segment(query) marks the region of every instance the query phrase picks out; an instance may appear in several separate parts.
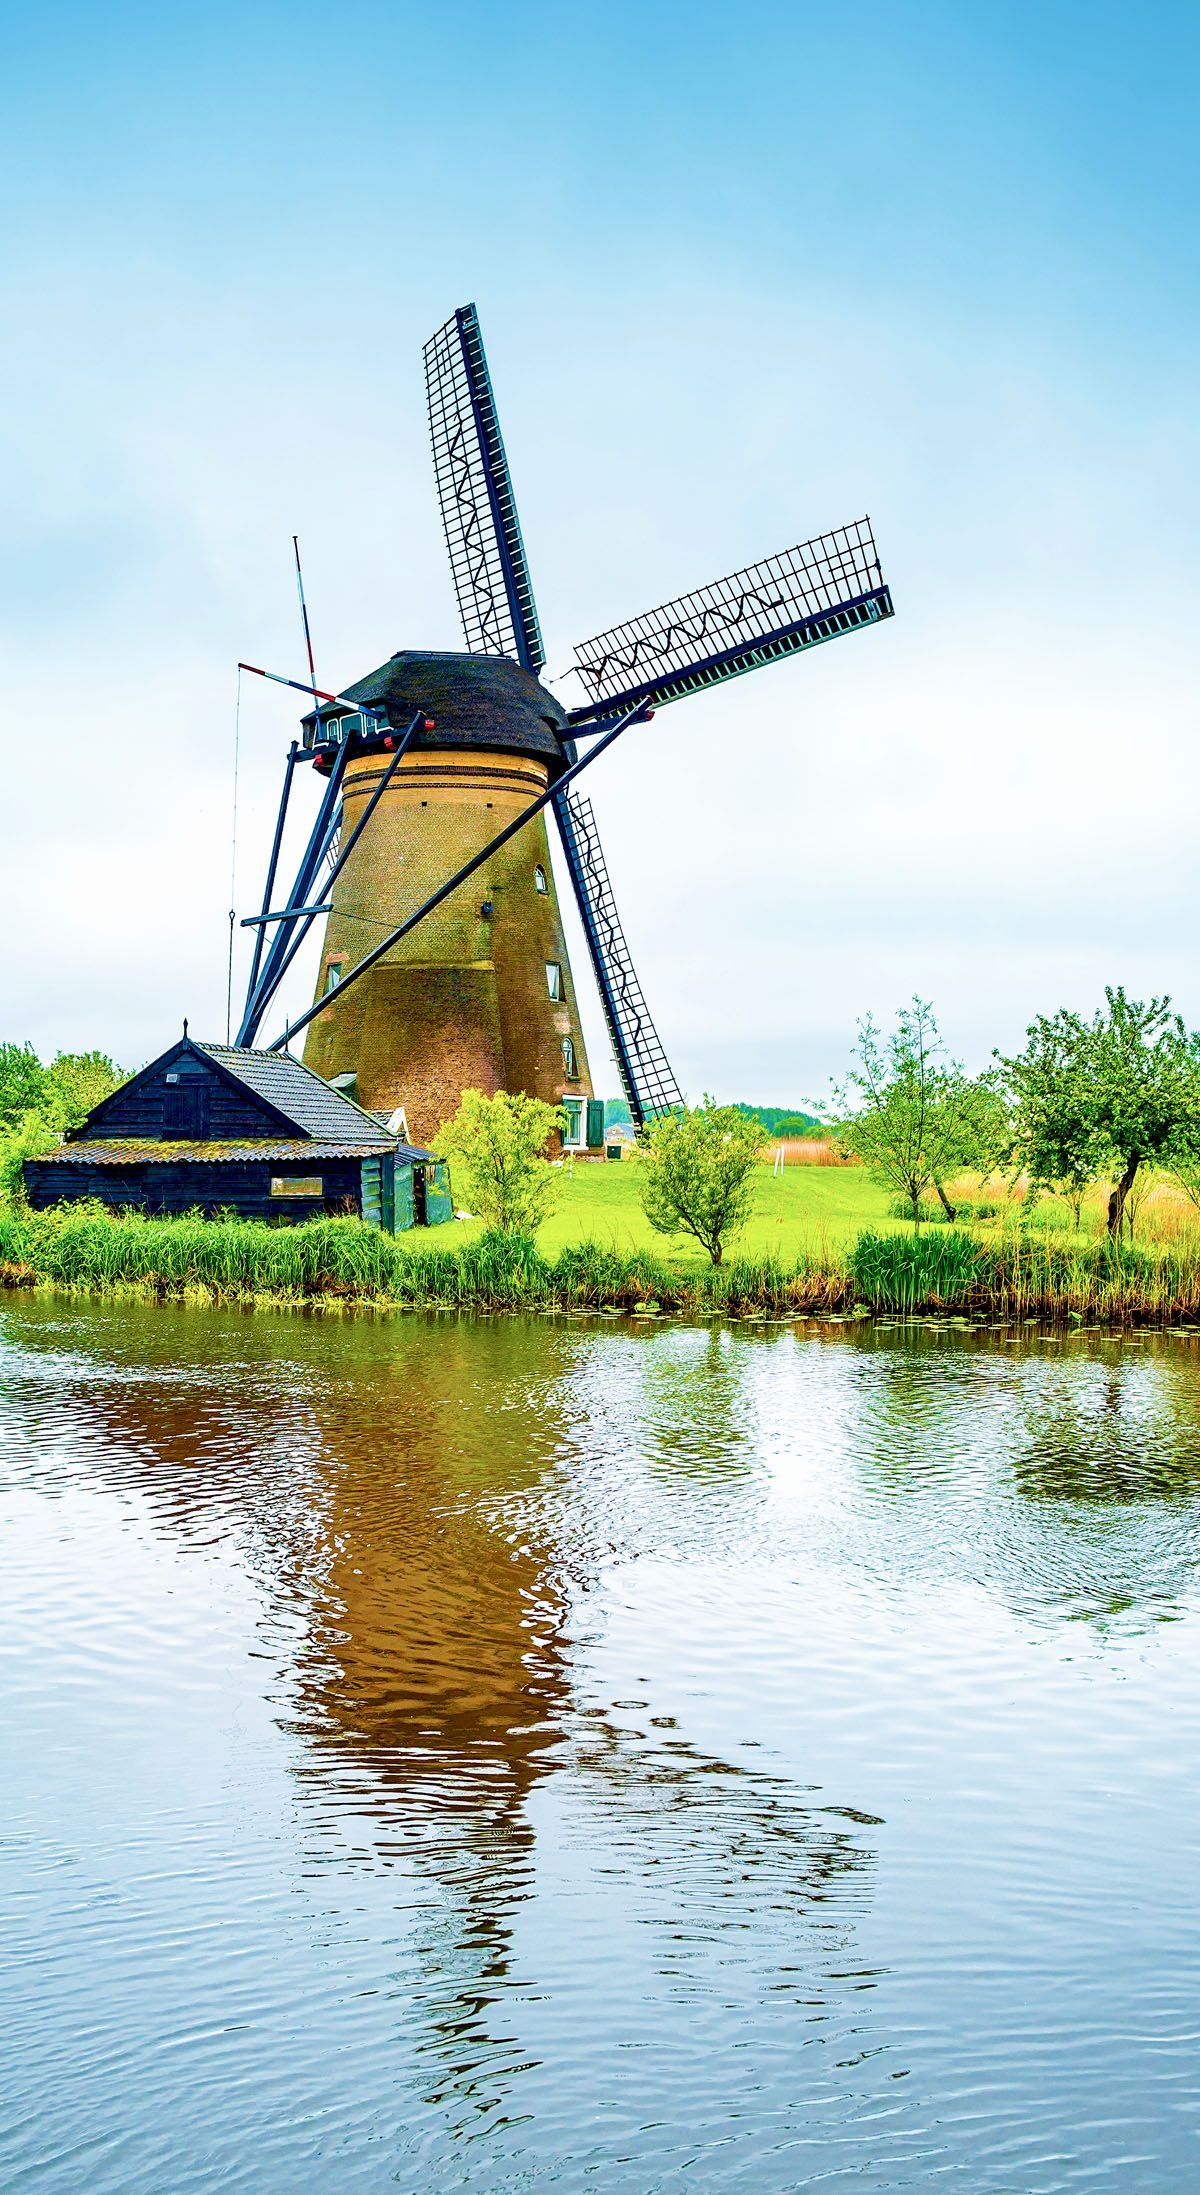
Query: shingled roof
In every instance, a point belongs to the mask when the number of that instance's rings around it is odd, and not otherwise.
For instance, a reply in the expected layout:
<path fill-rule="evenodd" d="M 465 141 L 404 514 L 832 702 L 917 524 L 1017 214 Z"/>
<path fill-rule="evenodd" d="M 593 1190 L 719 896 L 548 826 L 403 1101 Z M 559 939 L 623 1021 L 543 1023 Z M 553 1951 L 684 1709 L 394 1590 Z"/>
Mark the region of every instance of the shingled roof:
<path fill-rule="evenodd" d="M 377 1119 L 340 1091 L 335 1090 L 302 1062 L 288 1054 L 191 1040 L 194 1047 L 293 1123 L 307 1137 L 332 1145 L 369 1149 L 392 1148 L 395 1141 Z"/>

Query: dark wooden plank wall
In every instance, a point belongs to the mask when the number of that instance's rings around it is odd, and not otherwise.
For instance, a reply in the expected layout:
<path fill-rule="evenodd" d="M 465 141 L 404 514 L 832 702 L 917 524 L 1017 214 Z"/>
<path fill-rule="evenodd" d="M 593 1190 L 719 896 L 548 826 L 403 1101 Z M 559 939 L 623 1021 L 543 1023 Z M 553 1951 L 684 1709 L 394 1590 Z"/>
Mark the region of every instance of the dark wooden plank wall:
<path fill-rule="evenodd" d="M 105 1105 L 97 1124 L 85 1126 L 79 1140 L 104 1141 L 132 1136 L 161 1140 L 169 1093 L 183 1086 L 206 1093 L 208 1118 L 200 1131 L 200 1140 L 230 1141 L 285 1134 L 276 1117 L 248 1091 L 231 1087 L 210 1064 L 191 1054 L 167 1063 L 145 1083 L 131 1091 L 119 1090 Z M 167 1072 L 176 1073 L 180 1079 L 174 1086 L 166 1083 Z"/>
<path fill-rule="evenodd" d="M 39 1209 L 60 1201 L 94 1197 L 114 1208 L 138 1208 L 154 1215 L 198 1210 L 209 1217 L 231 1208 L 241 1216 L 288 1224 L 326 1213 L 361 1210 L 361 1175 L 359 1159 L 296 1162 L 254 1161 L 198 1164 L 145 1161 L 117 1167 L 57 1161 L 52 1157 L 25 1163 L 26 1186 L 30 1204 Z M 270 1196 L 270 1179 L 290 1174 L 299 1177 L 321 1176 L 324 1191 L 322 1198 L 279 1198 Z"/>

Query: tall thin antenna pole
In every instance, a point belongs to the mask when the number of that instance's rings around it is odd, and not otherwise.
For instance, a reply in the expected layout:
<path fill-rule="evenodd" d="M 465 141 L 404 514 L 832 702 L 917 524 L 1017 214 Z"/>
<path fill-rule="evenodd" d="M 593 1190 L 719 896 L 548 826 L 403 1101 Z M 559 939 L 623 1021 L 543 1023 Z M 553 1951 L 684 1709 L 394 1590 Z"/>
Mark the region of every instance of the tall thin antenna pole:
<path fill-rule="evenodd" d="M 230 1039 L 231 1023 L 234 944 L 236 917 L 237 846 L 240 755 L 240 716 L 242 692 L 242 672 L 239 664 L 237 681 L 235 715 L 231 833 L 230 906 L 228 916 L 229 926 L 227 983 L 226 1044 Z"/>
<path fill-rule="evenodd" d="M 317 709 L 318 729 L 320 718 L 318 689 L 316 683 L 315 668 L 309 620 L 304 590 L 300 556 L 297 536 L 293 536 L 293 542 L 298 590 L 303 623 L 312 692 Z"/>

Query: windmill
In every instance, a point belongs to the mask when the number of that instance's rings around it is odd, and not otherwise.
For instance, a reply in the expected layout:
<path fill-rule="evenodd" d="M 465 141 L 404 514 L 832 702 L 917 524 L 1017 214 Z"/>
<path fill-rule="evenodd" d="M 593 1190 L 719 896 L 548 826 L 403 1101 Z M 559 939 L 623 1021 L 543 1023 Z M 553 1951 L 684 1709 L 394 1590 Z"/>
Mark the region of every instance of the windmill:
<path fill-rule="evenodd" d="M 424 353 L 435 475 L 467 654 L 405 650 L 337 694 L 308 683 L 282 678 L 314 702 L 290 751 L 261 910 L 246 920 L 256 937 L 238 1045 L 253 1045 L 268 1008 L 315 920 L 328 918 L 315 1000 L 270 1045 L 277 1050 L 307 1027 L 305 1062 L 376 1111 L 404 1105 L 410 1135 L 431 1137 L 467 1087 L 523 1089 L 567 1107 L 568 1142 L 584 1141 L 591 1084 L 547 839 L 547 811 L 552 811 L 621 1082 L 637 1128 L 681 1097 L 632 962 L 582 775 L 625 729 L 664 705 L 894 614 L 866 517 L 787 550 L 600 634 L 577 649 L 572 669 L 582 700 L 567 709 L 538 678 L 546 658 L 477 315 L 466 305 L 433 336 Z M 279 855 L 296 766 L 307 760 L 323 781 L 322 798 L 291 890 L 275 905 Z"/>

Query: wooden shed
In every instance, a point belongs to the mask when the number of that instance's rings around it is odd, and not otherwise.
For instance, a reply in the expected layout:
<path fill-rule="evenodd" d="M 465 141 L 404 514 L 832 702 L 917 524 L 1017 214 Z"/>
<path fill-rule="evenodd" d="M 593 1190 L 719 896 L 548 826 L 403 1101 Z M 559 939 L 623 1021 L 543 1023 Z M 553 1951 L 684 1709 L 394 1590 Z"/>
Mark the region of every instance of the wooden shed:
<path fill-rule="evenodd" d="M 454 1216 L 447 1167 L 432 1152 L 398 1141 L 383 1122 L 290 1055 L 198 1042 L 185 1032 L 181 1040 L 92 1110 L 82 1127 L 51 1154 L 24 1162 L 27 1194 L 35 1208 L 82 1197 L 156 1214 L 198 1210 L 208 1217 L 232 1209 L 241 1216 L 288 1223 L 323 1214 L 353 1213 L 394 1232 L 416 1224 L 435 1224 Z"/>

